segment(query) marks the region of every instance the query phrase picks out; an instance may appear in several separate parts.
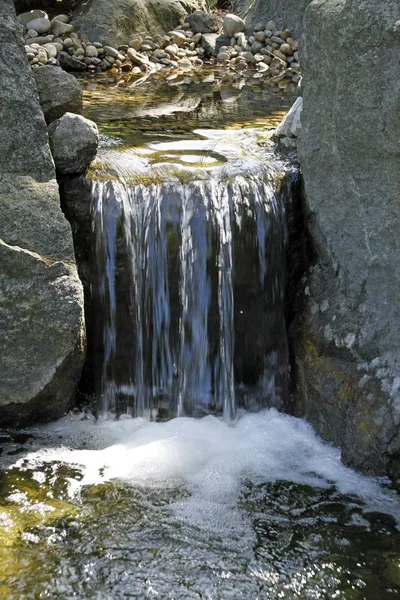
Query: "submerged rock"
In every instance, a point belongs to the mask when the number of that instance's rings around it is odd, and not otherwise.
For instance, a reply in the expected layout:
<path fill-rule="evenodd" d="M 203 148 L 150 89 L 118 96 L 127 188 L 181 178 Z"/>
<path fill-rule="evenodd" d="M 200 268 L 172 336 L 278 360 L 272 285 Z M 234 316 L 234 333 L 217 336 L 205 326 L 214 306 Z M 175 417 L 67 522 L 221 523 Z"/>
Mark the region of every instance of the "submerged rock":
<path fill-rule="evenodd" d="M 0 326 L 2 345 L 0 356 L 0 423 L 15 426 L 38 420 L 47 420 L 62 415 L 70 404 L 81 372 L 85 351 L 82 287 L 77 275 L 70 227 L 62 213 L 53 163 L 47 139 L 46 126 L 32 74 L 28 67 L 12 2 L 4 2 L 0 20 L 0 103 L 2 110 L 0 125 L 1 182 L 0 193 Z"/>
<path fill-rule="evenodd" d="M 96 155 L 98 146 L 99 138 L 97 126 L 94 122 L 72 113 L 67 113 L 49 125 L 49 135 L 50 145 L 53 155 L 57 171 L 62 174 L 77 174 L 86 172 L 90 163 Z"/>
<path fill-rule="evenodd" d="M 301 283 L 297 315 L 291 329 L 296 377 L 296 413 L 307 417 L 323 438 L 330 440 L 340 447 L 345 461 L 362 470 L 400 477 L 400 263 L 399 160 L 400 118 L 398 89 L 390 83 L 400 79 L 400 64 L 395 57 L 400 51 L 398 0 L 390 0 L 380 4 L 373 0 L 327 0 L 311 3 L 306 12 L 303 46 L 303 128 L 300 138 L 300 156 L 304 177 L 308 226 L 317 258 L 316 264 L 309 269 Z M 358 60 L 355 70 L 351 50 L 356 44 Z"/>

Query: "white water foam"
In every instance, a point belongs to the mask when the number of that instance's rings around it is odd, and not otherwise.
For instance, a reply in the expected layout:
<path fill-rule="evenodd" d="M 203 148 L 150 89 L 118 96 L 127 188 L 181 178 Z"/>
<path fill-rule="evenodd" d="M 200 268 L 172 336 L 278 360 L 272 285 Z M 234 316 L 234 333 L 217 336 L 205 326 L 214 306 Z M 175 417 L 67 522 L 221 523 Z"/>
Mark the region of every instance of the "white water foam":
<path fill-rule="evenodd" d="M 400 508 L 397 495 L 382 487 L 378 479 L 363 476 L 341 464 L 340 451 L 323 442 L 307 422 L 270 409 L 255 414 L 241 413 L 234 427 L 227 425 L 222 419 L 210 416 L 200 419 L 178 418 L 162 423 L 148 422 L 142 419 L 123 418 L 117 421 L 84 419 L 80 415 L 68 416 L 55 423 L 34 430 L 35 442 L 47 446 L 30 452 L 14 464 L 22 468 L 34 469 L 45 463 L 57 461 L 80 467 L 83 476 L 81 480 L 71 482 L 71 494 L 77 494 L 82 486 L 116 479 L 142 486 L 183 485 L 190 493 L 190 498 L 178 504 L 180 517 L 195 524 L 216 528 L 219 524 L 225 531 L 228 522 L 237 528 L 240 518 L 236 506 L 245 480 L 268 482 L 284 480 L 321 488 L 335 487 L 343 494 L 355 494 L 365 502 L 366 509 L 392 514 L 400 523 Z"/>

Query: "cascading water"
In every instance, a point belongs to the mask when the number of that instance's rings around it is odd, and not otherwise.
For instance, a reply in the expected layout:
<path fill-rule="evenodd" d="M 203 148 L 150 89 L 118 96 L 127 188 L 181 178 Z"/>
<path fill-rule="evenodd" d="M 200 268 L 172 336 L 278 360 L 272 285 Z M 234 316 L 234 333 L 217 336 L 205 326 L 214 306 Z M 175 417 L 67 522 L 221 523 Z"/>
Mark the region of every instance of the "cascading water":
<path fill-rule="evenodd" d="M 98 296 L 104 321 L 102 328 L 103 343 L 98 394 L 102 411 L 130 411 L 136 416 L 159 418 L 189 415 L 198 416 L 211 412 L 222 413 L 227 421 L 234 421 L 238 406 L 253 409 L 272 405 L 281 407 L 286 391 L 286 343 L 283 304 L 285 277 L 285 236 L 284 211 L 275 194 L 274 169 L 263 169 L 254 174 L 243 175 L 225 170 L 222 177 L 203 176 L 185 183 L 174 178 L 156 183 L 133 183 L 123 177 L 116 181 L 92 181 L 93 224 L 98 276 Z"/>

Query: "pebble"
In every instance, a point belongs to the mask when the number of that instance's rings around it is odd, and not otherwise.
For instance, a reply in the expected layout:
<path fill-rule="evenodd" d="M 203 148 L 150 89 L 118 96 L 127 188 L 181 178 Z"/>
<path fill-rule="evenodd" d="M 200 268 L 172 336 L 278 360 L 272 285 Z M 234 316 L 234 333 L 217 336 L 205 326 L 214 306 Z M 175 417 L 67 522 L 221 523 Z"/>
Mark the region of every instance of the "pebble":
<path fill-rule="evenodd" d="M 92 72 L 109 69 L 113 73 L 124 72 L 137 75 L 161 69 L 166 72 L 166 78 L 178 68 L 171 81 L 173 85 L 179 85 L 187 79 L 187 72 L 202 66 L 204 57 L 211 59 L 223 64 L 224 71 L 223 79 L 236 85 L 245 78 L 252 85 L 274 85 L 284 89 L 289 86 L 296 86 L 300 78 L 300 68 L 298 50 L 298 41 L 293 38 L 289 29 L 278 29 L 273 21 L 256 24 L 250 34 L 246 34 L 243 20 L 236 15 L 225 15 L 223 29 L 223 35 L 203 33 L 186 22 L 172 30 L 166 35 L 138 33 L 128 43 L 122 44 L 117 48 L 90 40 L 84 35 L 77 35 L 67 15 L 58 15 L 50 21 L 44 11 L 31 11 L 28 19 L 22 15 L 18 18 L 25 28 L 25 52 L 30 63 L 35 69 L 45 64 L 59 65 L 68 70 L 80 69 Z M 210 48 L 206 48 L 207 36 L 214 36 Z"/>

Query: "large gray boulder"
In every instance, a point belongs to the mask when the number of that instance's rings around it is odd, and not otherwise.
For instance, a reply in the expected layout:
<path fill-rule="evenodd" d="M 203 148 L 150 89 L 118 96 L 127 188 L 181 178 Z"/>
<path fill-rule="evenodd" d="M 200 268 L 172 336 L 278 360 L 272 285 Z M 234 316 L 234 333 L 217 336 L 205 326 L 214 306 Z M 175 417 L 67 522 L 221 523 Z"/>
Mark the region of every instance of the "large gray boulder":
<path fill-rule="evenodd" d="M 77 80 L 74 76 L 67 73 L 60 67 L 45 65 L 33 72 L 39 95 L 40 102 L 47 124 L 61 117 L 67 112 L 79 114 L 83 112 L 82 90 Z"/>
<path fill-rule="evenodd" d="M 278 29 L 287 28 L 291 31 L 293 35 L 298 36 L 302 31 L 302 24 L 305 10 L 311 0 L 235 0 L 234 5 L 235 10 L 245 21 L 247 27 L 250 28 L 258 23 L 267 24 L 270 20 L 274 21 Z"/>
<path fill-rule="evenodd" d="M 165 33 L 173 29 L 188 14 L 198 9 L 205 10 L 206 6 L 205 0 L 153 0 L 93 0 L 89 3 L 85 0 L 78 0 L 74 18 L 72 23 L 77 34 L 84 34 L 93 42 L 99 42 L 117 47 L 118 45 L 128 43 L 134 33 L 140 32 Z"/>
<path fill-rule="evenodd" d="M 88 170 L 90 163 L 96 155 L 99 141 L 99 135 L 97 125 L 93 122 L 79 115 L 67 113 L 49 125 L 49 140 L 57 171 L 61 174 L 79 174 L 84 173 Z"/>
<path fill-rule="evenodd" d="M 0 153 L 0 332 L 1 342 L 0 365 L 0 423 L 16 426 L 38 420 L 45 420 L 59 416 L 68 408 L 81 373 L 85 350 L 82 287 L 77 275 L 70 226 L 62 214 L 53 161 L 47 138 L 47 130 L 31 70 L 28 65 L 12 0 L 3 0 L 0 18 Z"/>
<path fill-rule="evenodd" d="M 302 57 L 303 93 L 302 132 L 300 136 L 300 156 L 304 179 L 308 224 L 316 260 L 303 279 L 296 318 L 290 330 L 296 371 L 296 413 L 307 417 L 322 436 L 340 446 L 345 461 L 362 470 L 400 476 L 400 158 L 400 99 L 398 82 L 400 78 L 400 0 L 314 0 L 306 10 Z"/>

